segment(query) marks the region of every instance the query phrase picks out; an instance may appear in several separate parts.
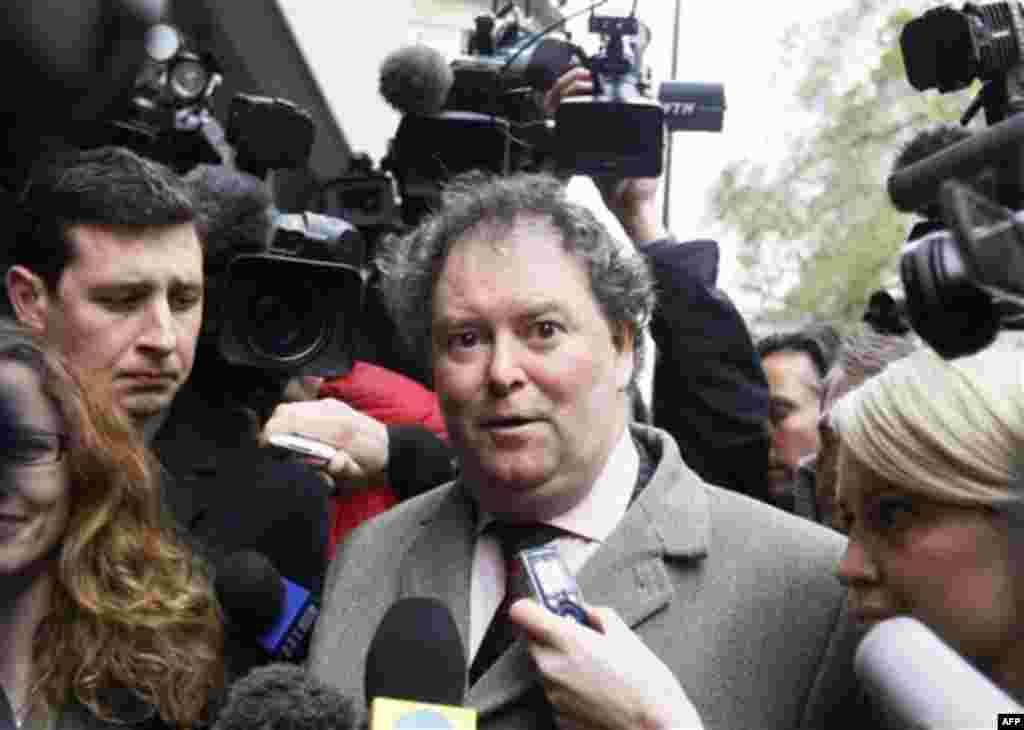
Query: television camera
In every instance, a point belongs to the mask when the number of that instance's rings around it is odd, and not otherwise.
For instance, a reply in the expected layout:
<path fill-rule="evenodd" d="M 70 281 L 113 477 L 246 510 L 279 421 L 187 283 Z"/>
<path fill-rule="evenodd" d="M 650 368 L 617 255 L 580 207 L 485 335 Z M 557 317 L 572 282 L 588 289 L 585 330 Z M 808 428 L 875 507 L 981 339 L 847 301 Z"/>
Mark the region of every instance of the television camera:
<path fill-rule="evenodd" d="M 919 210 L 937 201 L 942 220 L 917 223 L 900 257 L 900 273 L 906 299 L 901 305 L 912 328 L 947 360 L 976 352 L 991 343 L 1001 329 L 1024 329 L 1024 218 L 1017 212 L 1024 199 L 1024 147 L 1024 37 L 1024 14 L 1018 2 L 1000 2 L 981 5 L 968 3 L 960 11 L 946 6 L 934 8 L 907 23 L 899 37 L 909 83 L 920 92 L 934 87 L 941 93 L 963 89 L 979 79 L 983 87 L 960 121 L 965 125 L 982 108 L 990 126 L 957 143 L 893 173 L 886 183 L 892 203 L 901 210 Z M 995 170 L 996 200 L 989 199 L 964 182 Z"/>
<path fill-rule="evenodd" d="M 385 100 L 403 115 L 384 165 L 396 178 L 403 205 L 403 220 L 411 225 L 439 203 L 441 184 L 457 175 L 474 169 L 497 174 L 543 170 L 564 174 L 610 175 L 624 177 L 657 177 L 662 171 L 665 130 L 721 131 L 725 104 L 722 84 L 663 82 L 656 101 L 650 98 L 650 75 L 642 60 L 651 32 L 635 17 L 598 16 L 594 10 L 608 0 L 603 0 L 579 12 L 591 12 L 589 30 L 602 38 L 600 50 L 591 57 L 558 29 L 573 16 L 536 31 L 511 3 L 496 14 L 478 16 L 462 55 L 447 63 L 440 54 L 420 45 L 397 50 L 382 63 L 380 87 Z M 595 86 L 593 95 L 564 99 L 553 123 L 545 117 L 541 94 L 577 62 L 591 71 Z"/>
<path fill-rule="evenodd" d="M 352 368 L 369 275 L 365 240 L 358 227 L 348 220 L 312 212 L 288 213 L 273 209 L 271 216 L 273 234 L 266 252 L 237 254 L 228 265 L 219 317 L 219 352 L 228 362 L 286 375 L 339 376 Z M 308 112 L 285 100 L 238 94 L 231 102 L 226 138 L 233 147 L 238 168 L 262 177 L 275 170 L 299 167 L 306 163 L 314 140 L 314 125 Z"/>
<path fill-rule="evenodd" d="M 196 46 L 182 30 L 140 10 L 116 28 L 137 42 L 118 37 L 118 68 L 125 81 L 118 93 L 103 94 L 102 114 L 96 117 L 41 128 L 49 136 L 24 144 L 22 164 L 10 166 L 28 171 L 36 158 L 68 146 L 81 149 L 110 145 L 125 146 L 143 156 L 165 164 L 183 174 L 201 164 L 220 165 L 263 178 L 278 170 L 305 166 L 316 134 L 310 114 L 286 100 L 241 94 L 231 100 L 225 127 L 212 113 L 213 97 L 222 80 L 221 66 L 213 54 Z M 248 251 L 208 267 L 208 286 L 212 294 L 204 318 L 204 333 L 214 333 L 221 356 L 229 363 L 285 375 L 340 375 L 351 369 L 367 281 L 366 244 L 361 233 L 351 222 L 311 212 L 269 211 L 270 241 L 265 245 L 260 233 Z M 23 172 L 8 172 L 5 181 L 12 193 L 24 184 Z M 334 185 L 335 197 L 345 194 L 344 183 Z"/>

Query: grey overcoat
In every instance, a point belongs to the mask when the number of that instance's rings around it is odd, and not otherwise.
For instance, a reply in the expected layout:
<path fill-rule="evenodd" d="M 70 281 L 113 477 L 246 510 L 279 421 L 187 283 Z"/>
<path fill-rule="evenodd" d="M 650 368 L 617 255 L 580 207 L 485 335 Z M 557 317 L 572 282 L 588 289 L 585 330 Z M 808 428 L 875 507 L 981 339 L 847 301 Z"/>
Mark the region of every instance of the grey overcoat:
<path fill-rule="evenodd" d="M 819 525 L 701 481 L 682 461 L 673 439 L 661 430 L 633 425 L 634 435 L 644 443 L 657 465 L 651 480 L 611 535 L 576 576 L 589 604 L 612 606 L 677 676 L 710 730 L 783 730 L 873 727 L 874 719 L 859 694 L 852 670 L 852 655 L 858 634 L 845 616 L 845 591 L 832 574 L 844 547 L 844 537 Z M 367 648 L 386 610 L 398 599 L 413 596 L 437 597 L 449 606 L 465 643 L 469 630 L 469 584 L 474 545 L 474 508 L 458 480 L 407 501 L 360 527 L 339 549 L 328 574 L 325 602 L 312 642 L 309 667 L 314 674 L 354 697 L 361 713 Z M 550 723 L 524 643 L 517 641 L 468 692 L 465 705 L 477 708 L 482 730 L 549 728 Z"/>

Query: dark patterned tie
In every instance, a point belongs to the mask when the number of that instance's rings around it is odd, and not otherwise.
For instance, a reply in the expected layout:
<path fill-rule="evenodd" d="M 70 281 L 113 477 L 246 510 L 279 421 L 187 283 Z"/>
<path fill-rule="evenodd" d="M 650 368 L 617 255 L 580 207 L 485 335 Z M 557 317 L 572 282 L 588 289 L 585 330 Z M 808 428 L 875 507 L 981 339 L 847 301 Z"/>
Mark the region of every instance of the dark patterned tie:
<path fill-rule="evenodd" d="M 521 550 L 541 546 L 566 533 L 561 528 L 541 523 L 530 523 L 517 525 L 494 522 L 484 530 L 497 538 L 501 547 L 506 570 L 506 587 L 505 596 L 492 619 L 470 668 L 469 681 L 471 687 L 516 639 L 516 630 L 507 617 L 508 608 L 519 598 L 524 597 L 521 592 L 522 581 L 517 579 L 520 566 L 515 556 Z M 634 437 L 639 459 L 638 475 L 631 495 L 630 504 L 637 499 L 652 477 L 657 465 L 645 444 Z"/>
<path fill-rule="evenodd" d="M 542 523 L 508 524 L 495 522 L 488 526 L 486 531 L 495 536 L 500 544 L 506 569 L 505 596 L 494 615 L 473 661 L 469 673 L 470 685 L 474 684 L 486 671 L 508 648 L 516 638 L 516 630 L 507 617 L 507 610 L 515 600 L 523 597 L 519 589 L 518 572 L 522 569 L 515 557 L 519 551 L 544 545 L 564 533 L 560 528 Z"/>

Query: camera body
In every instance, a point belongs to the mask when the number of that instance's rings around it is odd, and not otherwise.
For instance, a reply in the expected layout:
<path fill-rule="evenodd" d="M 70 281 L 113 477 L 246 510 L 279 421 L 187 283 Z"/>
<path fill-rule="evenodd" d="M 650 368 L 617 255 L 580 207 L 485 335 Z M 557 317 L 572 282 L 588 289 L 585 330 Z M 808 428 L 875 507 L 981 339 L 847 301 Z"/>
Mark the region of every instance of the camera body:
<path fill-rule="evenodd" d="M 1024 222 L 1019 215 L 991 201 L 961 183 L 951 180 L 942 184 L 939 201 L 946 221 L 946 228 L 940 228 L 908 243 L 900 259 L 900 272 L 906 295 L 906 314 L 913 329 L 943 357 L 950 359 L 977 352 L 992 342 L 1001 329 L 1019 328 L 1024 321 Z"/>
<path fill-rule="evenodd" d="M 1019 2 L 997 2 L 988 4 L 966 3 L 960 11 L 948 6 L 935 7 L 907 23 L 901 33 L 900 40 L 908 81 L 918 92 L 933 88 L 943 93 L 967 88 L 973 80 L 991 81 L 1002 77 L 1020 61 L 1020 41 L 1024 30 Z"/>
<path fill-rule="evenodd" d="M 662 84 L 657 101 L 651 98 L 649 71 L 643 64 L 643 55 L 650 39 L 650 32 L 636 17 L 594 16 L 590 20 L 589 31 L 602 36 L 602 49 L 586 64 L 591 71 L 594 84 L 594 95 L 563 99 L 556 115 L 555 146 L 559 168 L 577 174 L 625 177 L 657 177 L 663 172 L 665 130 L 722 131 L 725 105 L 722 84 L 696 84 L 669 82 Z"/>
<path fill-rule="evenodd" d="M 439 100 L 440 111 L 431 114 L 422 108 L 406 108 L 382 166 L 394 175 L 402 200 L 402 217 L 407 225 L 415 225 L 426 213 L 439 207 L 441 186 L 455 176 L 474 170 L 500 175 L 543 169 L 550 156 L 552 134 L 537 91 L 549 88 L 571 65 L 575 48 L 565 40 L 534 34 L 520 18 L 518 9 L 511 5 L 496 15 L 477 16 L 474 29 L 469 33 L 464 53 L 447 64 L 452 81 Z"/>
<path fill-rule="evenodd" d="M 891 174 L 887 186 L 890 198 L 900 210 L 918 210 L 937 202 L 943 220 L 918 223 L 900 257 L 900 273 L 906 297 L 902 306 L 911 327 L 945 359 L 975 353 L 993 341 L 1001 329 L 1020 328 L 1024 320 L 1024 227 L 1014 211 L 1024 199 L 1024 104 L 1024 12 L 1018 2 L 1000 2 L 981 5 L 966 3 L 960 11 L 946 6 L 934 8 L 907 23 L 899 37 L 909 83 L 916 89 L 946 92 L 964 89 L 976 79 L 985 82 L 980 93 L 960 121 L 964 124 L 982 107 L 990 127 Z M 994 202 L 965 184 L 988 170 L 994 171 Z"/>
<path fill-rule="evenodd" d="M 212 54 L 196 47 L 179 29 L 163 22 L 150 26 L 145 35 L 145 52 L 129 98 L 106 118 L 91 124 L 83 124 L 73 133 L 72 141 L 84 147 L 98 146 L 108 144 L 127 147 L 148 158 L 163 163 L 182 174 L 198 164 L 218 164 L 221 158 L 207 127 L 214 122 L 211 111 L 212 96 L 223 81 L 220 65 Z"/>

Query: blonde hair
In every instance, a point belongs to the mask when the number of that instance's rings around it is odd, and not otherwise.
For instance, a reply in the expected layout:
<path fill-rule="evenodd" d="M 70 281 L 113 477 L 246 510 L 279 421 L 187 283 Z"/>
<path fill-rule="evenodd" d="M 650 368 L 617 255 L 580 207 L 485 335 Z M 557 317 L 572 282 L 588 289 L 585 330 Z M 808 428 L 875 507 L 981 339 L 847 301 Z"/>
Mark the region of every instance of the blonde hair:
<path fill-rule="evenodd" d="M 884 480 L 931 499 L 965 505 L 997 505 L 1020 497 L 1009 494 L 1017 462 L 1024 446 L 1024 361 L 1019 350 L 998 342 L 978 354 L 949 362 L 925 347 L 899 361 L 835 403 L 831 411 L 831 422 L 839 433 L 843 449 Z M 843 476 L 841 471 L 836 495 L 842 495 Z"/>

